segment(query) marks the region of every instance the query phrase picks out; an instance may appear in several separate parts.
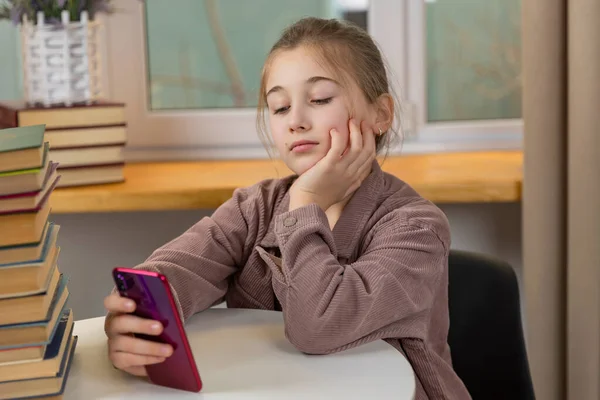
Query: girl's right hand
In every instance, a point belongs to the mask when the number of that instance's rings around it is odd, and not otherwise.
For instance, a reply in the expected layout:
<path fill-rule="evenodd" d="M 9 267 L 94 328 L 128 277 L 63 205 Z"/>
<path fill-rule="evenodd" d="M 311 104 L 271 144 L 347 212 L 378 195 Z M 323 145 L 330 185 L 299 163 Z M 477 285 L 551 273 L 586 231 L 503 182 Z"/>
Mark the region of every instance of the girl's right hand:
<path fill-rule="evenodd" d="M 108 346 L 109 358 L 115 367 L 136 376 L 147 376 L 145 365 L 161 363 L 172 354 L 173 350 L 171 345 L 146 340 L 134 337 L 133 334 L 159 335 L 163 328 L 159 321 L 141 318 L 131 314 L 135 309 L 135 301 L 122 297 L 117 293 L 113 293 L 105 298 L 104 305 L 109 312 L 105 320 L 105 332 L 108 338 Z"/>

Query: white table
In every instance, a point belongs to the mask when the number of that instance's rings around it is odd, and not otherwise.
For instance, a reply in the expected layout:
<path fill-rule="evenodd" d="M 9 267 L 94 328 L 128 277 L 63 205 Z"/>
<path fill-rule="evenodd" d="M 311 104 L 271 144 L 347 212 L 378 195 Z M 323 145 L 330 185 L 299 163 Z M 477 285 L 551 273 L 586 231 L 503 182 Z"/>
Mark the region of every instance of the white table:
<path fill-rule="evenodd" d="M 400 352 L 381 340 L 339 353 L 321 356 L 303 354 L 290 344 L 284 336 L 283 321 L 281 312 L 254 310 L 224 309 L 215 308 L 195 315 L 186 323 L 186 330 L 204 386 L 200 393 L 192 393 L 153 385 L 144 379 L 131 376 L 112 367 L 108 359 L 103 317 L 76 321 L 74 331 L 79 338 L 65 393 L 64 400 L 97 399 L 189 399 L 193 398 L 226 400 L 235 399 L 329 399 L 384 399 L 407 400 L 413 398 L 415 388 L 414 375 L 410 365 Z"/>

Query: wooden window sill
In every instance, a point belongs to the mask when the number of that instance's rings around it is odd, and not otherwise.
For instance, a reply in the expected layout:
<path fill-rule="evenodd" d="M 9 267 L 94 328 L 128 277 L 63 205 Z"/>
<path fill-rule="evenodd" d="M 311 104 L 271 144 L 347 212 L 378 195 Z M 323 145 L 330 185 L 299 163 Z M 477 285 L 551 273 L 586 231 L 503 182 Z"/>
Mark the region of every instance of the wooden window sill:
<path fill-rule="evenodd" d="M 52 213 L 71 213 L 205 209 L 214 209 L 231 197 L 235 188 L 249 186 L 263 179 L 285 176 L 291 173 L 280 161 L 262 160 L 173 162 L 130 163 L 125 166 L 125 183 L 56 189 L 51 196 Z M 383 170 L 391 173 L 406 181 L 425 197 L 437 203 L 515 202 L 521 200 L 522 170 L 522 153 L 518 151 L 496 151 L 492 152 L 444 153 L 387 157 L 383 165 Z"/>

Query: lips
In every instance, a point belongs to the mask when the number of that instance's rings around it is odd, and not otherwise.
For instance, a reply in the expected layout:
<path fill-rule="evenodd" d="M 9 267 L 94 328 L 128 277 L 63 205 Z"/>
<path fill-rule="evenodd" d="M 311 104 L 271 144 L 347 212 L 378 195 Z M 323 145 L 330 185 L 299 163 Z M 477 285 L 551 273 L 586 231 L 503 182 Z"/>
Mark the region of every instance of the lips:
<path fill-rule="evenodd" d="M 315 141 L 305 140 L 298 140 L 300 141 L 293 142 L 291 146 L 290 145 L 290 150 L 293 150 L 295 147 L 307 145 L 315 145 L 319 143 Z"/>

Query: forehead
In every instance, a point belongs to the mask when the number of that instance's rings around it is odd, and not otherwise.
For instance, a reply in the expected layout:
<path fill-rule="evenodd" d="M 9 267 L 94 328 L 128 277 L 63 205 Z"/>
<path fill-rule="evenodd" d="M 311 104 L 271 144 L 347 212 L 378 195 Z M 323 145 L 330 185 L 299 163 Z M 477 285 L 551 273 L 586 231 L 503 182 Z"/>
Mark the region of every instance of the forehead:
<path fill-rule="evenodd" d="M 304 83 L 309 78 L 315 76 L 320 76 L 333 79 L 336 79 L 333 72 L 330 68 L 325 68 L 313 51 L 304 47 L 300 47 L 295 49 L 282 51 L 274 55 L 267 71 L 266 88 L 267 92 L 271 87 L 278 85 L 283 86 L 292 85 L 298 83 Z"/>

